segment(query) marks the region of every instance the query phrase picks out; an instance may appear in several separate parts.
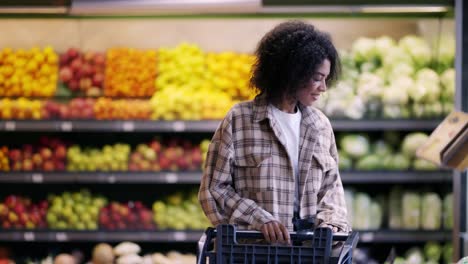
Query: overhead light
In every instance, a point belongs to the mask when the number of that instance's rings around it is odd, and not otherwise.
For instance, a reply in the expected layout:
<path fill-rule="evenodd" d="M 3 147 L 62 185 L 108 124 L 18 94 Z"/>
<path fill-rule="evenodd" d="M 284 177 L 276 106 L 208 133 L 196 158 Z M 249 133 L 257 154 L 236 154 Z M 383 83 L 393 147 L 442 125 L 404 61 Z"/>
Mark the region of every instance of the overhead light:
<path fill-rule="evenodd" d="M 69 9 L 63 6 L 52 7 L 32 6 L 10 6 L 8 7 L 0 7 L 0 14 L 66 14 L 68 10 Z"/>
<path fill-rule="evenodd" d="M 109 15 L 118 14 L 129 15 L 136 14 L 140 15 L 163 14 L 191 14 L 230 13 L 255 13 L 261 8 L 261 0 L 135 0 L 131 1 L 125 0 L 73 0 L 70 13 L 76 15 Z"/>
<path fill-rule="evenodd" d="M 261 8 L 260 12 L 263 13 L 309 13 L 313 14 L 334 13 L 345 13 L 343 14 L 352 13 L 394 13 L 392 14 L 401 13 L 444 13 L 449 11 L 449 7 L 445 6 L 434 6 L 412 5 L 401 6 L 385 5 L 309 5 L 305 6 L 268 6 Z"/>

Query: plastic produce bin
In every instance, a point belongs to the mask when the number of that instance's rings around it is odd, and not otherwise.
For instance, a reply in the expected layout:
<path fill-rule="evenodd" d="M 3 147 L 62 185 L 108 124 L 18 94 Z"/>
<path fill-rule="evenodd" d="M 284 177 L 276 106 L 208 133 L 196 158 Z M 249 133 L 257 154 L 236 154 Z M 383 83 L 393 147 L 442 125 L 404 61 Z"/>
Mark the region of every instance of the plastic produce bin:
<path fill-rule="evenodd" d="M 303 263 L 326 264 L 351 264 L 353 250 L 358 243 L 359 237 L 357 232 L 348 233 L 339 233 L 333 234 L 330 228 L 317 228 L 312 232 L 306 231 L 290 233 L 293 246 L 285 245 L 254 243 L 238 243 L 238 239 L 253 241 L 257 239 L 263 239 L 263 234 L 256 231 L 244 231 L 236 230 L 236 227 L 232 225 L 219 225 L 216 229 L 212 228 L 208 228 L 200 240 L 198 246 L 197 263 L 222 264 L 231 264 L 286 263 Z M 337 248 L 332 248 L 333 242 L 342 242 Z"/>

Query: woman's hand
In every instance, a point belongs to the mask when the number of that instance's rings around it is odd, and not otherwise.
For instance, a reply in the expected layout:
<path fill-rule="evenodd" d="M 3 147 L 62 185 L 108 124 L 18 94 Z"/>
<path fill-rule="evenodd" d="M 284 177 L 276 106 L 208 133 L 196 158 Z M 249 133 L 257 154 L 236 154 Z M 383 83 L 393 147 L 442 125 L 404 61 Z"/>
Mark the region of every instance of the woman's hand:
<path fill-rule="evenodd" d="M 262 232 L 266 240 L 271 243 L 286 243 L 289 245 L 291 245 L 289 232 L 288 231 L 286 227 L 281 223 L 277 221 L 270 221 L 270 222 L 263 224 L 261 228 L 261 232 Z"/>

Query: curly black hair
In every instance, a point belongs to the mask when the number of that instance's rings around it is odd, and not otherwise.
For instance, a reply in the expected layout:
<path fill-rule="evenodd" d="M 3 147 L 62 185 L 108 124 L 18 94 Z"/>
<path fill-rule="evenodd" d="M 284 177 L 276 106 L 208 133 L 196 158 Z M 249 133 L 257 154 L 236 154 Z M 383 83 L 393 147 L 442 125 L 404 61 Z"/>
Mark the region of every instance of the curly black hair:
<path fill-rule="evenodd" d="M 326 80 L 327 86 L 331 85 L 338 77 L 340 70 L 340 62 L 338 53 L 331 40 L 329 34 L 317 30 L 313 25 L 298 21 L 288 21 L 278 25 L 266 34 L 259 43 L 255 53 L 256 57 L 256 61 L 252 70 L 252 76 L 250 80 L 250 85 L 259 92 L 259 95 L 265 94 L 268 101 L 274 103 L 278 102 L 286 96 L 295 99 L 297 90 L 303 88 L 310 80 L 317 69 L 325 59 L 329 59 L 331 66 L 330 73 Z"/>

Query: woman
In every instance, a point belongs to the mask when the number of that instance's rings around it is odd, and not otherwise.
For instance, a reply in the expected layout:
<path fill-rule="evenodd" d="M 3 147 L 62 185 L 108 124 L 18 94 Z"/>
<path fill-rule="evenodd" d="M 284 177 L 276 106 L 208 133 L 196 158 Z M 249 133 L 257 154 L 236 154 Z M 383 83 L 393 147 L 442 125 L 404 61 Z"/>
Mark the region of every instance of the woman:
<path fill-rule="evenodd" d="M 338 54 L 328 35 L 303 22 L 293 21 L 280 24 L 264 36 L 258 45 L 251 83 L 260 92 L 254 100 L 237 104 L 228 113 L 213 136 L 209 149 L 199 193 L 199 199 L 205 213 L 214 226 L 221 224 L 234 224 L 243 229 L 252 229 L 261 231 L 269 242 L 289 242 L 289 231 L 294 230 L 293 217 L 303 219 L 314 219 L 316 226 L 329 227 L 336 231 L 349 231 L 347 220 L 343 189 L 338 170 L 338 157 L 334 136 L 330 122 L 320 111 L 311 106 L 337 77 L 339 70 L 339 59 Z"/>

